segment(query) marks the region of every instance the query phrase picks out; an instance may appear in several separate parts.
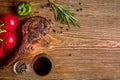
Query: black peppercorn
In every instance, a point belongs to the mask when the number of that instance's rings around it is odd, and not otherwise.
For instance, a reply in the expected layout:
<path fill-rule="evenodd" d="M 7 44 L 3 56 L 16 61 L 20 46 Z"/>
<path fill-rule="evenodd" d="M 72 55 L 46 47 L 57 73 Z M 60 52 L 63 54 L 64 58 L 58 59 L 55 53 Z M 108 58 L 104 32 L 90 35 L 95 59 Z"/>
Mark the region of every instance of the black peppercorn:
<path fill-rule="evenodd" d="M 56 30 L 54 29 L 51 31 L 56 32 Z"/>
<path fill-rule="evenodd" d="M 41 6 L 41 8 L 44 8 L 44 6 Z"/>
<path fill-rule="evenodd" d="M 63 27 L 60 27 L 60 29 L 63 29 Z"/>
<path fill-rule="evenodd" d="M 84 9 L 80 8 L 79 11 L 80 9 L 80 11 Z"/>
<path fill-rule="evenodd" d="M 66 30 L 68 31 L 70 29 L 67 28 Z"/>
<path fill-rule="evenodd" d="M 79 10 L 80 9 L 76 9 L 77 13 Z"/>
<path fill-rule="evenodd" d="M 80 1 L 79 4 L 80 5 L 81 5 Z"/>
<path fill-rule="evenodd" d="M 60 33 L 62 34 L 64 32 L 61 31 Z"/>
<path fill-rule="evenodd" d="M 71 56 L 71 54 L 68 55 Z"/>

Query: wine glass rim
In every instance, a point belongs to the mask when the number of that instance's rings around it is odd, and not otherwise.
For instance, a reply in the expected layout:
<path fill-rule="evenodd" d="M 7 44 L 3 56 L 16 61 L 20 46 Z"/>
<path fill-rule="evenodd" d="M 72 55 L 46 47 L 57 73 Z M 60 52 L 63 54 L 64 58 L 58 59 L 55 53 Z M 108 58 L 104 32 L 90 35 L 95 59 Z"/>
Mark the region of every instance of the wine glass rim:
<path fill-rule="evenodd" d="M 32 64 L 32 68 L 33 72 L 37 74 L 39 76 L 46 76 L 52 72 L 54 67 L 53 65 L 53 61 L 50 55 L 49 55 L 45 53 L 42 53 L 38 54 L 33 57 Z M 36 73 L 33 67 L 34 63 L 35 60 L 39 58 L 39 57 L 43 57 L 47 58 L 50 62 L 51 63 L 51 67 L 50 71 L 46 74 L 45 75 L 41 75 Z"/>

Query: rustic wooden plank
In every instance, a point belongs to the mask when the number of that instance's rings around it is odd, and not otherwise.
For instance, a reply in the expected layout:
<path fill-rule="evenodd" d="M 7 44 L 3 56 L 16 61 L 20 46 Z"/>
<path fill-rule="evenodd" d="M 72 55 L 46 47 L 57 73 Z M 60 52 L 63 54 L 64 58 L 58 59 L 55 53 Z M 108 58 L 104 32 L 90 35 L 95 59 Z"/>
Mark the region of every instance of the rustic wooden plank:
<path fill-rule="evenodd" d="M 72 26 L 67 32 L 66 29 L 66 25 L 62 25 L 57 22 L 54 21 L 53 12 L 49 10 L 51 8 L 47 7 L 42 8 L 39 6 L 47 4 L 47 0 L 25 0 L 30 2 L 31 3 L 33 7 L 33 11 L 32 16 L 39 15 L 46 17 L 49 19 L 52 19 L 52 27 L 50 33 L 44 38 L 47 43 L 48 41 L 48 45 L 46 47 L 42 41 L 41 41 L 35 49 L 39 49 L 39 51 L 38 52 L 32 51 L 27 54 L 23 55 L 19 60 L 23 60 L 24 61 L 28 64 L 29 68 L 25 75 L 16 75 L 14 74 L 12 69 L 12 65 L 8 68 L 4 70 L 0 70 L 0 80 L 40 80 L 38 79 L 47 80 L 99 80 L 119 80 L 120 78 L 120 47 L 120 27 L 119 29 L 120 21 L 120 0 L 75 0 L 77 1 L 71 0 L 54 0 L 55 2 L 63 5 L 69 7 L 69 8 L 75 15 L 78 19 L 79 23 L 81 24 L 81 28 L 76 28 Z M 52 72 L 48 75 L 44 77 L 39 76 L 34 73 L 31 66 L 33 57 L 38 54 L 44 52 L 51 56 L 54 63 L 54 67 Z M 31 16 L 26 17 L 22 17 L 18 16 L 15 12 L 15 7 L 21 0 L 1 0 L 0 3 L 1 9 L 0 14 L 11 13 L 15 14 L 19 21 L 21 21 L 29 17 Z M 81 11 L 75 11 L 80 8 L 84 9 Z M 52 28 L 56 30 L 56 33 L 52 32 Z M 65 27 L 62 29 L 58 28 L 60 27 Z M 63 32 L 61 35 L 61 31 Z M 39 45 L 43 44 L 43 46 Z"/>

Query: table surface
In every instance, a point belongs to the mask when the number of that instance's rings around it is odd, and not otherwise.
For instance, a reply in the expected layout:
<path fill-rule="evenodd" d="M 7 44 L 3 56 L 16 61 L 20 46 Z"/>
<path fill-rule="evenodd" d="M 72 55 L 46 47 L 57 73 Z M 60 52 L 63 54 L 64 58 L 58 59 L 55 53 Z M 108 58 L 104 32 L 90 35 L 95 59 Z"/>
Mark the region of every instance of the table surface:
<path fill-rule="evenodd" d="M 34 49 L 38 49 L 40 50 L 36 52 L 35 50 L 21 56 L 18 60 L 21 60 L 27 63 L 28 69 L 28 71 L 24 74 L 19 75 L 15 75 L 13 71 L 13 65 L 12 65 L 7 68 L 3 70 L 0 70 L 0 80 L 53 80 L 104 80 L 120 80 L 120 27 L 120 0 L 53 0 L 57 3 L 60 4 L 69 8 L 72 13 L 74 13 L 75 16 L 80 24 L 80 28 L 72 26 L 69 30 L 65 30 L 67 29 L 67 25 L 65 24 L 59 24 L 61 23 L 55 21 L 54 18 L 53 12 L 50 7 L 49 7 L 45 5 L 49 2 L 46 0 L 23 0 L 30 2 L 33 7 L 33 11 L 31 15 L 25 17 L 21 17 L 16 14 L 16 7 L 22 0 L 0 0 L 0 15 L 7 13 L 11 13 L 15 15 L 17 18 L 19 22 L 28 18 L 29 17 L 38 15 L 41 16 L 45 17 L 52 20 L 52 26 L 50 32 L 46 35 L 44 39 L 38 43 L 36 48 Z M 31 66 L 32 61 L 34 56 L 43 52 L 47 54 L 52 58 L 53 64 L 53 70 L 47 75 L 43 77 L 44 76 L 39 76 L 34 73 Z M 46 45 L 39 46 L 41 45 L 43 40 L 47 41 L 49 43 L 46 47 Z M 53 29 L 57 31 L 53 33 Z M 59 28 L 63 26 L 63 29 Z"/>

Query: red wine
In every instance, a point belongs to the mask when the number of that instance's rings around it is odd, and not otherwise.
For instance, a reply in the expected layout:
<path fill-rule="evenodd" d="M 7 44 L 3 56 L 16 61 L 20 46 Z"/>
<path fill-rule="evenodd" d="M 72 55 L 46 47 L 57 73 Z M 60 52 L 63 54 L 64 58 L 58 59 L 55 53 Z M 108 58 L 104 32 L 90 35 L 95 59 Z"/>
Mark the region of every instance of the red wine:
<path fill-rule="evenodd" d="M 43 76 L 46 75 L 51 71 L 52 65 L 51 61 L 46 57 L 44 56 L 39 56 L 38 58 L 37 56 L 35 60 L 34 58 L 33 67 L 33 68 L 36 74 L 37 73 L 39 75 Z"/>

